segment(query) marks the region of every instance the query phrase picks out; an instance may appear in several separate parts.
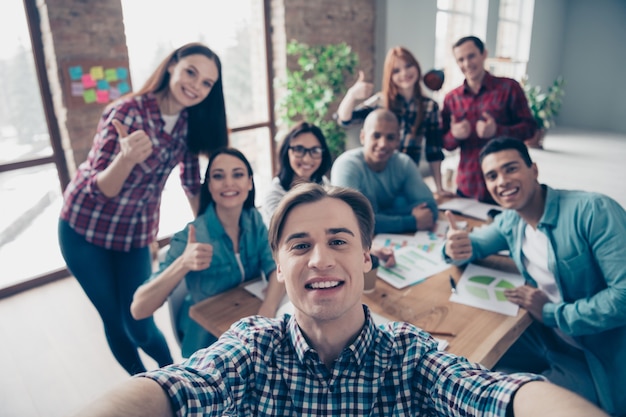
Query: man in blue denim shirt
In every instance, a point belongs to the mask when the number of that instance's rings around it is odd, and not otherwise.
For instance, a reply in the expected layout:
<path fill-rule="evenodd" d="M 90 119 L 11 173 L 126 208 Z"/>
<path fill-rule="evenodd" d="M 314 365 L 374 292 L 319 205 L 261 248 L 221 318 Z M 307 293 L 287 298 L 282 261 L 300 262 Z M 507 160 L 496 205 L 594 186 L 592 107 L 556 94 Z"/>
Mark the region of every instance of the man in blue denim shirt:
<path fill-rule="evenodd" d="M 498 138 L 489 142 L 480 152 L 480 163 L 488 189 L 497 203 L 507 210 L 497 216 L 493 224 L 470 233 L 451 227 L 444 250 L 447 259 L 458 265 L 467 263 L 507 249 L 526 280 L 526 285 L 504 292 L 510 301 L 528 310 L 535 320 L 531 326 L 496 365 L 496 369 L 541 373 L 551 381 L 580 394 L 603 408 L 612 415 L 626 416 L 626 397 L 623 390 L 623 379 L 626 374 L 626 307 L 626 211 L 610 197 L 595 193 L 553 189 L 538 182 L 538 168 L 532 161 L 524 144 L 516 139 Z M 451 213 L 445 213 L 453 226 L 455 221 Z"/>

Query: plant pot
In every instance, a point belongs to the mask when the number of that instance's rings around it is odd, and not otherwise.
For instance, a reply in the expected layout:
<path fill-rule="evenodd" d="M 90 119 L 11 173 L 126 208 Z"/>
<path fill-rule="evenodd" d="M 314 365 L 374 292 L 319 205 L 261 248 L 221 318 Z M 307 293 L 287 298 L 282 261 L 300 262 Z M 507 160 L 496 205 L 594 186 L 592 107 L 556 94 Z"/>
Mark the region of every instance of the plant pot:
<path fill-rule="evenodd" d="M 546 132 L 546 129 L 537 129 L 533 137 L 524 141 L 527 147 L 532 148 L 539 149 L 543 149 L 543 143 Z"/>

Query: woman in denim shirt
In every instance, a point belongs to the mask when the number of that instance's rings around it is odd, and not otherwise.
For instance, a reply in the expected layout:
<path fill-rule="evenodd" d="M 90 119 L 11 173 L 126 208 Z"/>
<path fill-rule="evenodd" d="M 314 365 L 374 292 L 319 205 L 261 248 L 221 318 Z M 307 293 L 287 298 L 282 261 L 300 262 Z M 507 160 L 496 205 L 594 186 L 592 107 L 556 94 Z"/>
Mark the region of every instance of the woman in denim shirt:
<path fill-rule="evenodd" d="M 185 279 L 189 292 L 180 311 L 177 326 L 182 342 L 182 356 L 187 357 L 199 349 L 206 347 L 216 340 L 215 336 L 209 333 L 189 317 L 189 307 L 202 300 L 233 288 L 245 281 L 265 275 L 269 282 L 266 297 L 258 314 L 273 317 L 284 293 L 284 289 L 276 280 L 275 265 L 268 242 L 267 230 L 260 214 L 254 206 L 255 194 L 252 169 L 248 161 L 242 153 L 232 148 L 225 148 L 216 152 L 209 161 L 200 197 L 199 216 L 184 229 L 173 236 L 166 258 L 149 280 L 136 291 L 130 311 L 136 319 L 149 317 L 162 305 L 181 280 Z"/>

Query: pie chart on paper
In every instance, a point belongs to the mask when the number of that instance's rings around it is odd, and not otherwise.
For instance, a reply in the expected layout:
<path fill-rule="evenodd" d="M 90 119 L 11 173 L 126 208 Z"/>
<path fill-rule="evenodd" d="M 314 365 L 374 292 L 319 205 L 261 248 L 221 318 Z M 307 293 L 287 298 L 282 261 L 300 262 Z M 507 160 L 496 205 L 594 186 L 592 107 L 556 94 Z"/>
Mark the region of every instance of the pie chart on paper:
<path fill-rule="evenodd" d="M 521 275 L 504 272 L 471 264 L 470 263 L 465 270 L 461 278 L 457 284 L 457 289 L 456 294 L 451 294 L 450 301 L 456 302 L 499 313 L 514 316 L 516 315 L 519 307 L 507 300 L 504 291 L 524 284 L 524 279 Z"/>

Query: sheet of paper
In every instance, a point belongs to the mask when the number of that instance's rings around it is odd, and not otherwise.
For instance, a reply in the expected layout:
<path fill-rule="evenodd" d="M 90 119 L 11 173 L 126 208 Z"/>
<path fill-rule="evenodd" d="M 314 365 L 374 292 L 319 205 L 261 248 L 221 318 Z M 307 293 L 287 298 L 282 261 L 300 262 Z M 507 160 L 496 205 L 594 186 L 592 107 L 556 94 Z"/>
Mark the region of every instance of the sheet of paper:
<path fill-rule="evenodd" d="M 291 302 L 287 302 L 278 309 L 276 316 L 278 318 L 282 317 L 285 314 L 293 315 L 295 308 Z M 378 326 L 384 325 L 392 320 L 385 317 L 374 312 L 370 310 L 370 313 L 374 322 Z M 448 347 L 449 343 L 447 340 L 432 337 L 438 342 L 438 350 L 442 351 Z"/>
<path fill-rule="evenodd" d="M 483 203 L 473 199 L 465 198 L 454 198 L 438 206 L 439 210 L 449 210 L 453 212 L 482 220 L 488 220 L 488 212 L 493 209 L 495 210 L 502 211 L 502 207 L 494 205 Z"/>
<path fill-rule="evenodd" d="M 394 287 L 399 289 L 416 284 L 437 273 L 450 267 L 442 260 L 440 255 L 436 256 L 430 254 L 415 246 L 405 246 L 395 250 L 395 256 L 396 264 L 393 268 L 388 268 L 381 266 L 378 269 L 378 277 L 384 280 Z"/>
<path fill-rule="evenodd" d="M 263 279 L 258 280 L 244 286 L 244 289 L 254 295 L 261 300 L 264 300 L 265 296 L 264 290 L 267 286 L 267 282 Z M 289 297 L 285 294 L 280 304 L 282 306 L 289 302 Z"/>
<path fill-rule="evenodd" d="M 508 288 L 514 288 L 524 284 L 524 278 L 519 274 L 509 273 L 472 264 L 468 264 L 456 286 L 456 293 L 451 294 L 450 301 L 511 316 L 516 316 L 518 312 L 519 308 L 516 304 L 509 302 L 504 295 L 504 290 Z"/>

